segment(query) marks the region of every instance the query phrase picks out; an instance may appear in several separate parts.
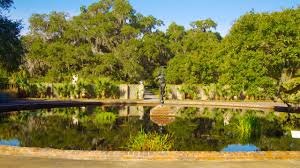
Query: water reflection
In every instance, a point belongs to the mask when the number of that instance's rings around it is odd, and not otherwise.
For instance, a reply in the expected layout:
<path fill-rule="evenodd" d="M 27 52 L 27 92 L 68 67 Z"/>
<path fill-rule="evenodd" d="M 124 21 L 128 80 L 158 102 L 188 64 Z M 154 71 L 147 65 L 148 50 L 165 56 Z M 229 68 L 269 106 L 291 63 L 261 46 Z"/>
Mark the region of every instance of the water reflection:
<path fill-rule="evenodd" d="M 9 140 L 0 140 L 0 146 L 20 146 L 20 143 L 18 139 L 13 139 Z"/>
<path fill-rule="evenodd" d="M 243 151 L 245 152 L 246 151 L 259 151 L 260 149 L 253 145 L 249 144 L 244 145 L 238 144 L 232 144 L 234 145 L 229 145 L 223 149 L 222 150 L 222 151 L 227 152 Z"/>
<path fill-rule="evenodd" d="M 48 147 L 62 149 L 91 150 L 127 150 L 128 142 L 130 138 L 135 136 L 142 130 L 147 133 L 169 134 L 174 145 L 171 150 L 190 151 L 245 151 L 261 150 L 265 151 L 270 150 L 300 150 L 300 139 L 293 139 L 291 136 L 291 130 L 300 130 L 300 114 L 293 114 L 252 110 L 228 109 L 196 107 L 177 107 L 174 116 L 164 117 L 150 116 L 150 110 L 154 107 L 132 106 L 90 106 L 83 108 L 61 108 L 25 111 L 0 116 L 0 145 L 10 145 L 36 147 Z"/>

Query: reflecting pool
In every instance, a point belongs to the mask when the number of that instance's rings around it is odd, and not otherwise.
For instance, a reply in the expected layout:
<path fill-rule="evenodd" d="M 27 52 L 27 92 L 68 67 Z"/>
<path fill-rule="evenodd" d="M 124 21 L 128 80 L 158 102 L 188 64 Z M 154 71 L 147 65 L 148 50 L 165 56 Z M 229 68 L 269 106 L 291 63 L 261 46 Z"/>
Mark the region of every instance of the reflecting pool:
<path fill-rule="evenodd" d="M 154 107 L 144 106 L 89 106 L 85 107 L 76 107 L 33 110 L 0 114 L 0 145 L 51 148 L 71 150 L 108 150 L 112 151 L 121 150 L 148 150 L 145 143 L 151 143 L 165 145 L 164 150 L 185 151 L 269 151 L 277 150 L 284 151 L 300 151 L 300 139 L 292 138 L 291 133 L 292 130 L 300 130 L 300 114 L 294 113 L 275 112 L 255 110 L 235 109 L 227 109 L 208 107 L 190 107 L 174 106 L 176 113 L 172 116 L 167 116 L 157 117 L 150 116 L 150 110 Z M 157 142 L 147 141 L 147 138 L 156 138 Z M 161 149 L 148 147 L 154 150 Z M 139 142 L 142 147 L 138 146 Z"/>

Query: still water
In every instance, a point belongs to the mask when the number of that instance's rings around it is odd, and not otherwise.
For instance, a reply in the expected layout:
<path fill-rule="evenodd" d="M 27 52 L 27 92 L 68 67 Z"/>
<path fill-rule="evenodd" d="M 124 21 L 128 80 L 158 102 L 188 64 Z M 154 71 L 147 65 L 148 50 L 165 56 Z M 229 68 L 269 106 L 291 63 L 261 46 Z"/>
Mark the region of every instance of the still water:
<path fill-rule="evenodd" d="M 175 116 L 163 117 L 154 117 L 150 116 L 150 110 L 154 107 L 140 106 L 89 106 L 85 107 L 59 108 L 34 110 L 8 113 L 0 115 L 0 145 L 51 148 L 71 150 L 109 150 L 113 151 L 120 150 L 131 150 L 128 143 L 138 134 L 142 132 L 146 134 L 153 133 L 160 135 L 169 135 L 168 141 L 171 141 L 173 145 L 170 150 L 179 151 L 270 151 L 276 150 L 291 151 L 300 151 L 300 139 L 291 138 L 291 130 L 300 130 L 300 114 L 292 113 L 272 112 L 253 110 L 230 109 L 198 107 L 175 107 Z"/>

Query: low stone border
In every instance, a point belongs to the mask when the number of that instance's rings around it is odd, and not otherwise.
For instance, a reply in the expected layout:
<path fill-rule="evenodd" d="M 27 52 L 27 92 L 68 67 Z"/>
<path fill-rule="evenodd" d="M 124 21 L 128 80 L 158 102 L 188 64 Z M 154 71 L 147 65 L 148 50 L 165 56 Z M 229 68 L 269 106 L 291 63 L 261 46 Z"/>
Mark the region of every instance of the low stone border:
<path fill-rule="evenodd" d="M 130 105 L 131 104 L 136 105 L 134 104 L 145 105 L 149 104 L 142 101 L 140 101 L 128 100 L 129 101 L 124 100 L 23 100 L 19 101 L 15 101 L 7 103 L 0 103 L 0 112 L 8 112 L 12 111 L 29 110 L 36 109 L 49 108 L 70 107 L 76 107 L 94 105 L 98 106 L 101 105 L 122 105 L 126 104 Z M 155 105 L 159 103 L 155 102 L 149 102 L 150 106 L 151 105 Z"/>
<path fill-rule="evenodd" d="M 7 112 L 12 111 L 27 110 L 45 108 L 67 107 L 76 106 L 99 105 L 143 105 L 154 106 L 159 104 L 159 102 L 155 101 L 131 100 L 123 100 L 117 99 L 119 100 L 24 100 L 7 103 L 0 104 L 0 112 Z M 233 102 L 211 101 L 203 101 L 185 100 L 181 101 L 177 100 L 167 100 L 165 104 L 167 105 L 186 106 L 207 106 L 225 108 L 231 108 L 250 109 L 273 110 L 287 112 L 287 106 L 281 103 L 267 102 Z M 294 112 L 300 112 L 300 108 L 299 110 Z"/>
<path fill-rule="evenodd" d="M 44 148 L 13 147 L 7 146 L 0 146 L 0 155 L 9 155 L 16 156 L 35 157 L 46 158 L 61 159 L 84 160 L 114 161 L 119 161 L 142 160 L 183 160 L 187 161 L 204 160 L 228 160 L 226 161 L 235 160 L 300 160 L 300 151 L 278 151 L 256 152 L 191 152 L 193 151 L 185 152 L 180 151 L 160 152 L 140 152 L 132 151 L 128 152 L 124 151 L 86 151 L 64 150 L 60 150 Z"/>

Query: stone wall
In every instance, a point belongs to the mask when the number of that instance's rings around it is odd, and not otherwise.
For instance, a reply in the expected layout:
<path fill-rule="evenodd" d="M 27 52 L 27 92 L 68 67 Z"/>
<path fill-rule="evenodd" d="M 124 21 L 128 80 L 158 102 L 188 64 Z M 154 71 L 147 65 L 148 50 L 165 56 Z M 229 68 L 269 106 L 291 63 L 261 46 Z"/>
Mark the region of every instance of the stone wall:
<path fill-rule="evenodd" d="M 166 95 L 167 99 L 172 100 L 182 100 L 184 99 L 184 95 L 179 91 L 181 87 L 181 85 L 167 85 Z"/>
<path fill-rule="evenodd" d="M 188 97 L 183 91 L 181 91 L 183 87 L 183 85 L 167 85 L 167 99 L 172 100 L 182 100 L 187 99 L 204 100 L 202 101 L 211 100 L 219 100 L 218 95 L 215 93 L 218 92 L 214 89 L 212 89 L 207 86 L 195 86 L 197 85 L 191 86 L 196 90 L 192 93 L 196 94 L 195 98 Z M 232 97 L 232 100 L 238 100 L 238 98 L 239 97 L 236 96 Z M 228 97 L 227 99 L 229 99 Z"/>
<path fill-rule="evenodd" d="M 140 85 L 136 84 L 121 84 L 120 86 L 119 84 L 120 92 L 120 99 L 143 99 L 144 97 L 144 85 L 138 84 Z"/>
<path fill-rule="evenodd" d="M 129 93 L 128 85 L 126 84 L 121 84 L 120 86 L 119 84 L 120 98 L 121 99 L 129 99 L 129 95 L 128 91 Z"/>
<path fill-rule="evenodd" d="M 255 95 L 245 92 L 237 93 L 233 93 L 229 86 L 217 86 L 216 84 L 208 85 L 200 85 L 194 84 L 196 85 L 191 84 L 193 85 L 167 85 L 167 91 L 166 89 L 167 94 L 166 97 L 170 100 L 182 100 L 186 99 L 201 100 L 205 101 L 208 100 L 261 100 L 268 101 L 272 100 L 271 98 L 266 95 Z"/>
<path fill-rule="evenodd" d="M 152 152 L 144 151 L 146 152 L 134 151 L 90 151 L 60 150 L 45 148 L 36 148 L 18 147 L 0 146 L 0 151 L 1 155 L 16 156 L 36 157 L 45 158 L 62 159 L 85 160 L 115 161 L 145 160 L 160 160 L 171 161 L 178 160 L 182 161 L 185 160 L 189 161 L 204 160 L 265 160 L 300 160 L 300 151 L 273 151 L 251 152 L 220 152 L 192 151 L 184 151 Z"/>

